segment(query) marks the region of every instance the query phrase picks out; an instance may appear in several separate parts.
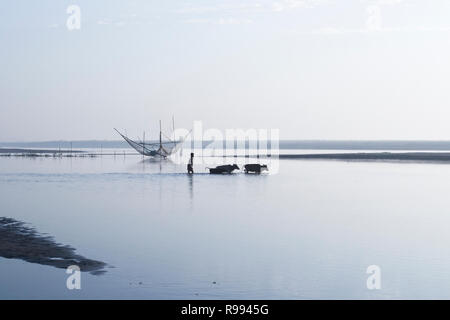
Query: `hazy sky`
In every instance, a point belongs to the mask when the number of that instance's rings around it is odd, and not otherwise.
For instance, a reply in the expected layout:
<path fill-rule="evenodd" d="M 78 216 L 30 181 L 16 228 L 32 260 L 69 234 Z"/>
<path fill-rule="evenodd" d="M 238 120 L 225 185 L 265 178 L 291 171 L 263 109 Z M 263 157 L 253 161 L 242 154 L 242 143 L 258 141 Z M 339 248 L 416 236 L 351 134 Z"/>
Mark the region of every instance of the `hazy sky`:
<path fill-rule="evenodd" d="M 191 128 L 193 120 L 202 120 L 205 128 L 278 128 L 283 139 L 450 139 L 450 1 L 446 0 L 301 0 L 163 1 L 103 0 L 41 1 L 1 0 L 0 8 L 0 141 L 15 141 L 69 139 L 119 139 L 112 128 L 126 129 L 133 137 L 145 130 L 156 137 L 158 120 L 162 119 L 168 132 L 171 125 L 171 116 L 175 115 L 177 126 Z M 70 31 L 66 28 L 67 6 L 77 4 L 81 10 L 81 29 Z"/>

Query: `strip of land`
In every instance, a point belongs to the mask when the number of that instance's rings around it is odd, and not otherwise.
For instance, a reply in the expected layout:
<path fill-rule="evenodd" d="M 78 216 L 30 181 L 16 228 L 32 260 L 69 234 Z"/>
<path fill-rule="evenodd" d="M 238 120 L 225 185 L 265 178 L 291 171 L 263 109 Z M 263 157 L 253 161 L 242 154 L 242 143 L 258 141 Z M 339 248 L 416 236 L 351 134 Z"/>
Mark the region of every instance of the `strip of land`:
<path fill-rule="evenodd" d="M 357 161 L 358 160 L 373 160 L 387 161 L 391 160 L 396 161 L 419 161 L 442 162 L 450 162 L 450 152 L 350 152 L 348 153 L 326 153 L 304 154 L 282 154 L 278 155 L 278 158 L 283 159 L 308 159 L 341 160 Z M 53 155 L 77 153 L 80 154 L 85 154 L 85 151 L 75 150 L 24 149 L 20 148 L 0 148 L 0 155 L 36 155 L 34 156 L 53 154 Z M 246 155 L 245 157 L 254 157 L 252 156 Z"/>
<path fill-rule="evenodd" d="M 450 162 L 450 152 L 410 152 L 402 153 L 380 152 L 371 152 L 367 153 L 340 153 L 318 154 L 283 154 L 279 155 L 279 159 L 317 159 L 340 160 L 383 160 L 406 161 L 425 161 Z"/>
<path fill-rule="evenodd" d="M 84 151 L 74 150 L 59 150 L 39 149 L 32 149 L 12 148 L 0 148 L 0 153 L 15 154 L 19 153 L 20 154 L 28 153 L 35 154 L 49 154 L 68 153 L 81 153 Z"/>

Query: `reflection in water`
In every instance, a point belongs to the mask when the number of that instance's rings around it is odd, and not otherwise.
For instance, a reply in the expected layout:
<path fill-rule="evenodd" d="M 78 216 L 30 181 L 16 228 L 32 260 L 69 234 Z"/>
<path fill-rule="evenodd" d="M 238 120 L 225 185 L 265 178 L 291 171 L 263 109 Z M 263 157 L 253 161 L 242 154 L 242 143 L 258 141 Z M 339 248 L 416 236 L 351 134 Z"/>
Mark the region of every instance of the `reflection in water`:
<path fill-rule="evenodd" d="M 59 268 L 66 268 L 72 265 L 77 265 L 84 272 L 90 272 L 91 274 L 98 275 L 105 273 L 106 264 L 104 262 L 88 259 L 75 253 L 75 249 L 67 245 L 63 245 L 55 242 L 51 236 L 47 236 L 40 234 L 34 229 L 25 225 L 25 223 L 10 218 L 0 217 L 0 256 L 9 259 L 20 259 L 31 263 L 35 263 L 52 266 Z"/>
<path fill-rule="evenodd" d="M 176 172 L 177 170 L 177 165 L 170 160 L 171 159 L 150 158 L 144 158 L 137 162 L 131 167 L 129 168 L 135 169 L 137 168 L 142 169 L 143 172 L 151 171 L 155 172 L 158 170 L 154 170 L 154 166 L 152 165 L 158 165 L 158 169 L 159 173 L 162 173 L 163 164 L 165 169 L 171 171 Z M 149 165 L 149 167 L 148 168 L 145 166 Z M 139 168 L 138 165 L 142 165 Z"/>
<path fill-rule="evenodd" d="M 191 202 L 193 199 L 193 174 L 188 174 L 189 184 L 189 191 Z"/>

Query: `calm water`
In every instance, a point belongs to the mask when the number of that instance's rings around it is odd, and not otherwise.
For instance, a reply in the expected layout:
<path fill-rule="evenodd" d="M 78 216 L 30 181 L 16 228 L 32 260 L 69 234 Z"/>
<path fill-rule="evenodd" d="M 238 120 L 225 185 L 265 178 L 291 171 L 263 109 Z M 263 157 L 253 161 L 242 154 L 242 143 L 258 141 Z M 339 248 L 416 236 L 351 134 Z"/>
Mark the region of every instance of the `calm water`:
<path fill-rule="evenodd" d="M 450 199 L 448 192 L 450 177 L 450 165 L 418 163 L 320 161 L 281 160 L 278 174 L 254 176 L 241 174 L 229 176 L 204 175 L 186 176 L 184 167 L 165 161 L 144 161 L 138 156 L 106 156 L 99 158 L 43 158 L 33 159 L 0 157 L 0 190 L 1 216 L 25 222 L 41 233 L 50 235 L 59 243 L 75 248 L 77 254 L 109 264 L 104 275 L 82 274 L 82 290 L 67 290 L 65 270 L 17 259 L 0 258 L 0 298 L 45 298 L 68 299 L 89 298 L 186 299 L 245 299 L 274 298 L 299 299 L 450 298 Z M 368 290 L 366 286 L 366 267 L 377 264 L 381 269 L 382 290 Z M 198 165 L 195 171 L 205 172 L 204 166 Z"/>

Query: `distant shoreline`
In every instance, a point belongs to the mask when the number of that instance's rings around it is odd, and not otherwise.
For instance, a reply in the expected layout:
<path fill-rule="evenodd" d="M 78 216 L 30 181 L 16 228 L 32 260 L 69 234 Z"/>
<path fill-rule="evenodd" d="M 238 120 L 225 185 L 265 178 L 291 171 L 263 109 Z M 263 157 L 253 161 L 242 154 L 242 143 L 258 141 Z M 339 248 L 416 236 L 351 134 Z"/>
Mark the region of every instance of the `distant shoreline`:
<path fill-rule="evenodd" d="M 277 147 L 281 150 L 354 150 L 358 152 L 371 150 L 380 152 L 383 151 L 412 151 L 416 152 L 439 151 L 446 151 L 450 152 L 450 141 L 440 140 L 279 140 Z M 55 149 L 79 149 L 83 148 L 96 149 L 126 149 L 131 148 L 124 140 L 75 140 L 71 141 L 58 141 L 0 142 L 0 147 L 9 148 L 42 149 L 44 148 Z M 246 141 L 246 147 L 254 145 L 255 141 Z M 208 146 L 212 141 L 203 141 L 203 147 Z M 147 142 L 158 142 L 149 139 Z M 216 140 L 215 146 L 221 142 Z"/>
<path fill-rule="evenodd" d="M 37 149 L 32 149 L 12 148 L 1 148 L 0 146 L 0 154 L 26 154 L 24 153 L 31 154 L 49 154 L 70 153 L 84 153 L 84 151 L 74 150 L 57 150 Z"/>
<path fill-rule="evenodd" d="M 277 156 L 281 159 L 312 159 L 335 160 L 386 160 L 409 161 L 419 161 L 450 162 L 450 152 L 412 152 L 402 153 L 380 152 L 375 152 L 371 153 L 344 153 L 322 154 L 286 154 Z"/>
<path fill-rule="evenodd" d="M 357 152 L 353 153 L 328 153 L 306 154 L 283 154 L 267 156 L 261 154 L 259 158 L 274 158 L 276 157 L 280 159 L 319 160 L 339 160 L 356 161 L 360 160 L 379 161 L 413 161 L 446 162 L 450 162 L 450 152 Z M 82 154 L 86 152 L 78 150 L 58 150 L 36 149 L 4 148 L 0 148 L 0 155 L 34 155 L 38 156 L 48 154 L 58 155 L 59 154 L 69 154 L 73 153 Z M 256 158 L 256 156 L 244 155 L 246 156 L 238 155 L 236 157 Z M 236 156 L 225 156 L 231 158 Z M 101 154 L 105 156 L 110 154 Z"/>

